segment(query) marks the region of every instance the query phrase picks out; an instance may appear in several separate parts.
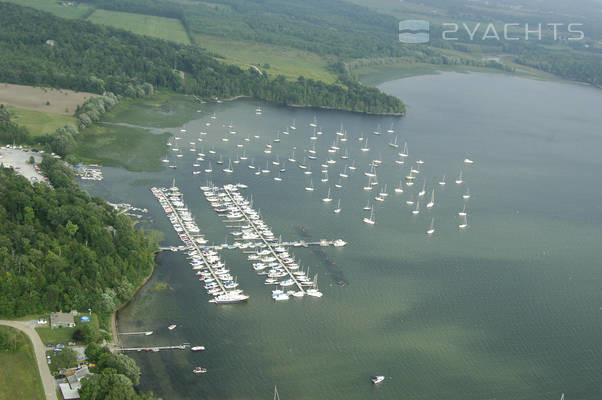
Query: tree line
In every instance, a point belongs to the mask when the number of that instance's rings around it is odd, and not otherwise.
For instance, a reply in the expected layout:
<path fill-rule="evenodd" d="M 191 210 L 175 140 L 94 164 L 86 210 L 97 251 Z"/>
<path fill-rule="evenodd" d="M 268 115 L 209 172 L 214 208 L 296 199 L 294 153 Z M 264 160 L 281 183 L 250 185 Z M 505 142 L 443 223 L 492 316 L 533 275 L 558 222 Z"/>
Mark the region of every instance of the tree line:
<path fill-rule="evenodd" d="M 207 98 L 215 97 L 226 98 L 243 95 L 284 105 L 297 105 L 323 107 L 359 112 L 403 114 L 405 110 L 404 104 L 398 99 L 355 82 L 350 86 L 341 81 L 329 85 L 301 77 L 297 81 L 291 82 L 279 77 L 272 79 L 267 75 L 225 64 L 197 46 L 189 46 L 177 44 L 79 20 L 67 20 L 39 11 L 6 3 L 0 3 L 0 53 L 4 55 L 0 60 L 0 81 L 30 85 L 46 85 L 101 94 L 107 91 L 120 95 L 132 94 L 132 89 L 146 83 L 158 88 L 167 88 L 178 92 L 194 94 Z M 54 46 L 47 45 L 46 40 L 54 40 Z"/>
<path fill-rule="evenodd" d="M 99 198 L 93 198 L 79 188 L 72 171 L 63 161 L 46 156 L 40 165 L 49 177 L 54 189 L 43 183 L 31 184 L 28 180 L 8 169 L 0 169 L 0 294 L 0 315 L 9 318 L 47 311 L 91 308 L 101 315 L 108 315 L 122 302 L 130 298 L 135 288 L 152 270 L 154 263 L 153 250 L 157 247 L 142 232 L 135 230 L 129 218 L 119 214 Z"/>

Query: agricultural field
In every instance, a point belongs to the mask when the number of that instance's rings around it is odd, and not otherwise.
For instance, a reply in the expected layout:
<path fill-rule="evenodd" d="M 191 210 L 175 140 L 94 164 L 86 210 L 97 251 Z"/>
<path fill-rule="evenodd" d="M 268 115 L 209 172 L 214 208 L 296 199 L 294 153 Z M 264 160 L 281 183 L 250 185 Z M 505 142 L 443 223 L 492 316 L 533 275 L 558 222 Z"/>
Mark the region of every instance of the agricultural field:
<path fill-rule="evenodd" d="M 38 136 L 53 132 L 58 128 L 67 125 L 71 125 L 77 128 L 78 122 L 76 117 L 68 115 L 56 114 L 25 109 L 12 106 L 8 106 L 8 109 L 11 113 L 14 122 L 28 129 L 29 133 L 33 136 Z"/>
<path fill-rule="evenodd" d="M 67 1 L 63 2 L 55 0 L 5 0 L 8 2 L 14 3 L 23 6 L 34 8 L 43 11 L 48 12 L 63 18 L 75 19 L 84 17 L 93 11 L 93 7 L 79 2 L 71 2 Z"/>
<path fill-rule="evenodd" d="M 0 369 L 0 399 L 43 399 L 45 398 L 31 342 L 26 335 L 15 329 L 2 326 L 0 329 L 3 333 L 7 333 L 13 337 L 16 350 L 6 351 L 0 351 Z"/>
<path fill-rule="evenodd" d="M 98 24 L 106 25 L 130 31 L 134 33 L 162 39 L 184 44 L 190 44 L 189 38 L 184 28 L 178 19 L 130 13 L 102 10 L 97 8 L 88 18 L 88 21 Z"/>
<path fill-rule="evenodd" d="M 30 110 L 53 114 L 68 115 L 73 115 L 77 106 L 81 104 L 91 97 L 98 95 L 84 92 L 76 92 L 70 90 L 28 86 L 0 83 L 0 104 Z"/>
<path fill-rule="evenodd" d="M 295 80 L 300 76 L 331 83 L 336 80 L 336 76 L 327 70 L 328 60 L 314 53 L 288 47 L 248 41 L 236 40 L 207 35 L 196 35 L 195 39 L 199 46 L 223 57 L 225 62 L 245 68 L 254 65 L 267 72 L 270 76 L 283 75 L 288 79 Z"/>

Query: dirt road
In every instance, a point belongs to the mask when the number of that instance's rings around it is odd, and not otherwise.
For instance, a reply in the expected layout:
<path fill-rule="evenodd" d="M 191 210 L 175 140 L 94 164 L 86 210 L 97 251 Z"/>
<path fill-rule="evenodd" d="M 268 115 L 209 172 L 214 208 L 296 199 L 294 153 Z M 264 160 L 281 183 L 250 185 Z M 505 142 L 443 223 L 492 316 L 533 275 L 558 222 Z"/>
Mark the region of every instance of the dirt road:
<path fill-rule="evenodd" d="M 45 394 L 47 399 L 52 400 L 57 400 L 55 380 L 51 374 L 46 359 L 45 354 L 46 348 L 42 342 L 37 332 L 29 325 L 25 322 L 16 321 L 0 320 L 0 325 L 3 325 L 15 328 L 25 333 L 30 339 L 33 345 L 36 359 L 40 373 Z"/>

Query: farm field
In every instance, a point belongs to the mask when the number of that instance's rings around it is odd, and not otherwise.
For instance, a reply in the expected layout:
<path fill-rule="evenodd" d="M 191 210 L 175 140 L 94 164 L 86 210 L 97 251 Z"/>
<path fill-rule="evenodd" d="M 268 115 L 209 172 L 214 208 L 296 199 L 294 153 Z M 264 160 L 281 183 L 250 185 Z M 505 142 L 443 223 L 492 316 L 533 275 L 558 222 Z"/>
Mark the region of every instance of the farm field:
<path fill-rule="evenodd" d="M 196 35 L 195 39 L 199 46 L 224 57 L 225 62 L 243 67 L 247 67 L 252 64 L 257 66 L 264 70 L 272 77 L 280 74 L 291 80 L 295 80 L 300 76 L 331 83 L 336 80 L 336 76 L 327 70 L 328 60 L 314 53 L 288 47 L 248 41 L 236 40 L 207 35 Z M 269 68 L 265 68 L 265 64 L 269 64 Z"/>
<path fill-rule="evenodd" d="M 84 92 L 77 92 L 69 90 L 38 87 L 0 83 L 0 104 L 31 110 L 54 114 L 69 115 L 73 115 L 77 106 L 81 104 L 91 97 L 98 95 Z"/>
<path fill-rule="evenodd" d="M 84 17 L 92 11 L 94 7 L 81 3 L 71 3 L 74 5 L 62 5 L 62 2 L 51 0 L 7 0 L 5 1 L 24 6 L 34 8 L 43 11 L 48 12 L 63 18 L 75 19 Z"/>
<path fill-rule="evenodd" d="M 20 125 L 28 129 L 29 133 L 33 136 L 38 136 L 53 132 L 58 128 L 67 125 L 71 125 L 77 128 L 78 124 L 77 118 L 73 116 L 30 110 L 12 106 L 8 106 L 8 109 L 12 114 L 14 121 Z"/>
<path fill-rule="evenodd" d="M 0 400 L 11 399 L 45 399 L 36 362 L 31 342 L 24 334 L 17 330 L 9 327 L 2 326 L 0 329 L 3 333 L 7 333 L 16 339 L 16 351 L 0 351 L 0 365 L 4 367 L 0 369 Z"/>
<path fill-rule="evenodd" d="M 112 11 L 97 9 L 88 17 L 88 21 L 98 24 L 106 25 L 130 31 L 134 33 L 162 39 L 184 44 L 190 44 L 189 38 L 184 28 L 179 20 L 171 18 Z"/>

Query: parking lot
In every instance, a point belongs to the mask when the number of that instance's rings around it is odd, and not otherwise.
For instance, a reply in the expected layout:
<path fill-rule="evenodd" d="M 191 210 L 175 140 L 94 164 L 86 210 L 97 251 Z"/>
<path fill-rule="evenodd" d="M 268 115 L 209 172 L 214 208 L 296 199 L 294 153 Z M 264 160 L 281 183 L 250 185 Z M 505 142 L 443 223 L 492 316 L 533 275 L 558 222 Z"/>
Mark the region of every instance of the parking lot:
<path fill-rule="evenodd" d="M 41 156 L 37 153 L 26 149 L 12 148 L 9 146 L 0 146 L 0 163 L 6 168 L 11 168 L 21 175 L 22 175 L 32 182 L 41 182 L 46 180 L 36 166 L 29 163 L 30 157 L 33 156 L 36 164 L 41 161 Z"/>

